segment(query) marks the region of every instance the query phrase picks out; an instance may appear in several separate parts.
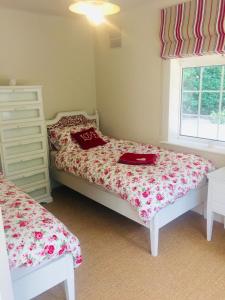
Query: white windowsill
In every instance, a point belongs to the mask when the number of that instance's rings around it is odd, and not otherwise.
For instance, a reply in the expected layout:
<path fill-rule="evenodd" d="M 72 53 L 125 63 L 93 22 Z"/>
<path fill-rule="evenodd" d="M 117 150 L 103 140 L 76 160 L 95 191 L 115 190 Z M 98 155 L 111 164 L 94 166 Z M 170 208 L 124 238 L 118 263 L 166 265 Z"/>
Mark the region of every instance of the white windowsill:
<path fill-rule="evenodd" d="M 213 145 L 200 143 L 190 142 L 178 140 L 171 140 L 167 141 L 162 141 L 159 143 L 174 146 L 178 146 L 183 147 L 189 149 L 204 151 L 204 152 L 220 154 L 225 155 L 225 147 L 221 147 L 217 145 Z"/>

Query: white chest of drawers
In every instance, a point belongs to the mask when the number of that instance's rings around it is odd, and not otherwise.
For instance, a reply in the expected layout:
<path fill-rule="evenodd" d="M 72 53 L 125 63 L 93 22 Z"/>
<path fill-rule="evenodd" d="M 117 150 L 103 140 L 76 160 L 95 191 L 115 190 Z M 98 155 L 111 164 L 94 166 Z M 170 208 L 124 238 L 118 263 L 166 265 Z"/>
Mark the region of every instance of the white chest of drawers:
<path fill-rule="evenodd" d="M 214 217 L 214 213 L 221 214 L 224 218 L 225 216 L 225 167 L 222 168 L 218 169 L 213 172 L 208 174 L 209 183 L 208 185 L 208 189 L 207 210 L 207 240 L 211 242 Z M 225 226 L 225 218 L 224 219 L 224 228 Z"/>
<path fill-rule="evenodd" d="M 42 98 L 42 90 L 40 86 L 2 86 L 0 89 L 0 139 L 1 161 L 1 169 L 6 177 L 39 202 L 48 202 L 52 201 L 50 193 L 50 188 L 48 166 L 48 154 L 46 128 L 43 111 Z"/>

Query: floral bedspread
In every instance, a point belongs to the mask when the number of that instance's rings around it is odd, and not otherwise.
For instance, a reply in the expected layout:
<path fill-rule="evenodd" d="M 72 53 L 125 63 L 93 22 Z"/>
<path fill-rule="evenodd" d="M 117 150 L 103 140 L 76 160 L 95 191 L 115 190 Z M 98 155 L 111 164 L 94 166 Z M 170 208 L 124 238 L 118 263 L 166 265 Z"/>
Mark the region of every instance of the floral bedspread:
<path fill-rule="evenodd" d="M 147 144 L 139 144 L 134 142 L 112 139 L 110 138 L 108 143 L 104 146 L 97 147 L 89 150 L 81 150 L 77 144 L 69 143 L 57 153 L 55 161 L 56 167 L 63 170 L 85 178 L 90 182 L 104 187 L 105 189 L 115 193 L 125 200 L 130 202 L 131 205 L 137 209 L 140 217 L 143 221 L 148 221 L 161 209 L 168 205 L 173 203 L 179 198 L 187 194 L 191 189 L 195 189 L 203 180 L 206 174 L 214 168 L 211 162 L 203 158 L 196 155 L 190 154 L 177 153 Z M 125 165 L 117 163 L 121 155 L 127 152 L 142 153 L 154 153 L 158 155 L 158 160 L 155 166 L 139 166 Z"/>
<path fill-rule="evenodd" d="M 71 253 L 73 257 L 74 267 L 78 267 L 81 263 L 82 259 L 79 241 L 66 227 L 49 212 L 35 201 L 25 194 L 13 184 L 8 181 L 1 176 L 0 179 L 0 204 L 2 211 L 6 241 L 9 259 L 9 263 L 11 269 L 23 266 L 35 266 L 50 259 L 54 259 L 66 253 Z"/>

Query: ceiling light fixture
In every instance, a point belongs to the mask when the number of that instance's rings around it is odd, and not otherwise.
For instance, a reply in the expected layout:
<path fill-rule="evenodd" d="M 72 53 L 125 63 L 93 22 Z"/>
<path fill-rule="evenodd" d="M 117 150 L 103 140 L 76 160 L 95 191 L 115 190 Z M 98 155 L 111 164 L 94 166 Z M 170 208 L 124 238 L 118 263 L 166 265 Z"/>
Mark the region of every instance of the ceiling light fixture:
<path fill-rule="evenodd" d="M 105 0 L 79 0 L 81 1 L 77 1 L 69 6 L 69 10 L 75 13 L 85 15 L 89 21 L 95 25 L 99 25 L 105 22 L 106 21 L 105 16 L 112 15 L 117 13 L 120 11 L 120 7 L 117 5 L 112 3 Z"/>

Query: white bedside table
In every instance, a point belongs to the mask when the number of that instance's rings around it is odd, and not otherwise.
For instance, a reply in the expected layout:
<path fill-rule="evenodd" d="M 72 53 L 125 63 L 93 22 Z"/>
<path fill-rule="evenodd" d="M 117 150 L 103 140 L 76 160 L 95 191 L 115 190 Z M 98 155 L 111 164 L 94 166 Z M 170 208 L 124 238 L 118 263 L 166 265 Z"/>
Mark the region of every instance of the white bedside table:
<path fill-rule="evenodd" d="M 214 217 L 214 213 L 217 213 L 221 215 L 225 216 L 225 167 L 223 167 L 207 175 L 208 179 L 209 179 L 208 188 L 207 210 L 207 240 L 211 242 L 212 234 L 213 223 Z"/>

